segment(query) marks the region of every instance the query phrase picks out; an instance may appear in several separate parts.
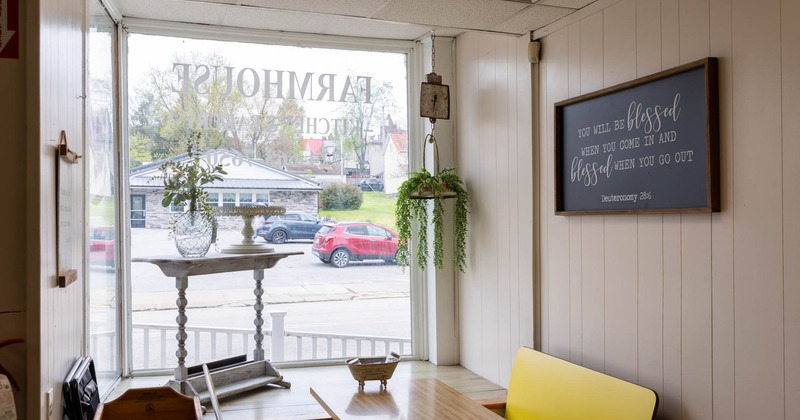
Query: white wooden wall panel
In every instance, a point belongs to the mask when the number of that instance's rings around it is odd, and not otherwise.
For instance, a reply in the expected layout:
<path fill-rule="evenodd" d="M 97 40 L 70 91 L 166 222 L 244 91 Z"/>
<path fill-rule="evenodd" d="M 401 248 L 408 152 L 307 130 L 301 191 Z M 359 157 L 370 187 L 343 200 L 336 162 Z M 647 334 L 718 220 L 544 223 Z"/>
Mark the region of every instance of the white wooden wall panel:
<path fill-rule="evenodd" d="M 510 73 L 511 64 L 512 44 L 505 38 L 494 39 L 497 54 L 495 70 L 496 74 L 495 81 L 496 89 L 498 93 L 495 112 L 502 123 L 497 125 L 495 130 L 497 175 L 496 182 L 496 196 L 497 202 L 504 198 L 508 200 L 512 179 L 509 174 L 509 164 L 510 134 L 513 121 L 509 114 L 510 107 L 509 103 L 514 97 L 508 82 L 502 80 L 515 80 Z M 499 337 L 510 337 L 510 315 L 506 307 L 499 302 L 510 302 L 510 249 L 509 236 L 512 226 L 507 222 L 510 218 L 510 205 L 496 207 L 495 228 L 497 239 L 496 279 L 497 295 L 497 354 L 498 383 L 507 383 L 509 379 L 508 370 L 511 365 L 511 358 L 512 350 L 508 339 L 503 340 Z"/>
<path fill-rule="evenodd" d="M 662 69 L 674 67 L 680 64 L 679 59 L 680 36 L 679 31 L 679 0 L 661 0 L 661 35 L 662 47 L 661 51 L 662 55 L 661 59 Z M 654 8 L 656 6 L 649 6 Z"/>
<path fill-rule="evenodd" d="M 83 94 L 83 48 L 85 4 L 82 0 L 47 0 L 39 2 L 38 10 L 34 7 L 27 10 L 38 12 L 30 17 L 38 23 L 39 49 L 38 53 L 39 74 L 30 76 L 39 84 L 39 98 L 29 95 L 28 101 L 35 101 L 33 108 L 38 110 L 38 125 L 32 137 L 37 144 L 30 148 L 33 179 L 38 181 L 35 198 L 27 202 L 34 208 L 28 213 L 37 215 L 29 225 L 29 231 L 33 234 L 38 260 L 28 265 L 34 270 L 30 275 L 34 281 L 28 282 L 28 334 L 40 350 L 29 354 L 29 373 L 36 376 L 29 379 L 29 418 L 46 418 L 45 394 L 48 389 L 54 389 L 53 412 L 55 418 L 61 418 L 61 383 L 76 357 L 82 354 L 84 314 L 82 253 L 73 251 L 73 259 L 66 264 L 79 270 L 79 282 L 63 290 L 56 287 L 56 257 L 55 229 L 40 229 L 39 226 L 53 226 L 56 212 L 56 193 L 54 148 L 61 130 L 65 130 L 71 147 L 79 153 L 83 153 L 83 104 L 80 98 Z M 81 184 L 83 167 L 82 163 L 71 167 L 69 178 L 63 181 L 72 186 L 71 204 L 74 216 L 71 221 L 73 245 L 80 248 L 84 244 L 82 191 Z"/>
<path fill-rule="evenodd" d="M 733 239 L 733 198 L 734 194 L 733 183 L 732 100 L 735 96 L 732 90 L 731 59 L 732 44 L 731 27 L 731 0 L 711 0 L 710 5 L 710 55 L 718 57 L 719 68 L 720 138 L 721 205 L 726 211 L 712 215 L 712 300 L 713 394 L 713 414 L 715 419 L 735 419 L 734 356 L 734 303 L 733 258 L 734 254 Z"/>
<path fill-rule="evenodd" d="M 534 289 L 534 264 L 538 257 L 532 244 L 536 242 L 534 230 L 534 219 L 538 213 L 540 194 L 527 195 L 532 192 L 539 191 L 540 185 L 534 181 L 534 173 L 541 160 L 539 149 L 534 149 L 534 145 L 541 141 L 538 136 L 534 136 L 534 119 L 538 120 L 541 116 L 534 113 L 533 101 L 525 92 L 533 92 L 534 85 L 527 53 L 528 37 L 523 37 L 516 40 L 517 73 L 516 88 L 517 96 L 518 128 L 514 142 L 518 151 L 517 158 L 518 176 L 517 181 L 516 202 L 518 209 L 517 228 L 519 242 L 515 244 L 520 250 L 518 259 L 519 273 L 517 278 L 519 294 L 514 298 L 519 306 L 519 311 L 511 316 L 519 316 L 519 337 L 511 337 L 511 348 L 522 346 L 533 347 L 535 342 L 534 319 Z M 542 104 L 540 95 L 538 103 Z"/>
<path fill-rule="evenodd" d="M 682 284 L 681 307 L 682 314 L 681 321 L 681 357 L 682 411 L 684 417 L 711 418 L 712 384 L 711 315 L 711 228 L 709 215 L 683 215 L 681 225 L 682 232 L 681 255 Z"/>
<path fill-rule="evenodd" d="M 682 238 L 681 248 L 682 294 L 681 299 L 682 323 L 681 328 L 682 340 L 681 353 L 682 415 L 685 417 L 712 418 L 711 400 L 712 365 L 711 342 L 711 274 L 711 215 L 682 215 L 681 220 Z M 679 5 L 679 34 L 680 41 L 679 54 L 681 63 L 689 62 L 709 56 L 709 4 L 707 0 L 680 0 Z"/>
<path fill-rule="evenodd" d="M 479 220 L 476 225 L 480 226 L 481 237 L 488 247 L 482 252 L 481 287 L 482 308 L 481 313 L 483 339 L 481 343 L 483 351 L 482 357 L 487 379 L 499 381 L 499 370 L 497 352 L 499 336 L 498 331 L 498 281 L 497 274 L 498 244 L 501 239 L 497 234 L 498 219 L 495 214 L 498 208 L 497 189 L 497 125 L 505 123 L 505 117 L 496 112 L 498 105 L 503 98 L 499 95 L 486 94 L 498 90 L 498 77 L 497 68 L 498 54 L 494 40 L 489 38 L 481 40 L 481 56 L 486 59 L 481 62 L 480 86 L 482 98 L 483 120 L 490 119 L 496 121 L 496 124 L 482 124 L 480 128 L 481 140 L 479 145 L 481 174 L 478 195 L 488 198 L 480 204 Z"/>
<path fill-rule="evenodd" d="M 569 224 L 569 262 L 570 302 L 582 301 L 582 277 L 583 279 L 582 267 L 580 263 L 581 253 L 582 218 L 568 218 Z M 579 96 L 581 92 L 581 75 L 580 71 L 581 53 L 581 27 L 573 24 L 569 29 L 569 44 L 568 48 L 569 60 L 569 97 Z M 570 355 L 569 360 L 575 363 L 582 363 L 582 345 L 582 305 L 569 305 L 570 313 Z M 551 141 L 551 137 L 546 140 Z"/>
<path fill-rule="evenodd" d="M 800 2 L 785 0 L 781 2 L 781 44 L 782 106 L 783 162 L 783 213 L 784 267 L 783 280 L 784 286 L 785 352 L 784 370 L 785 386 L 785 419 L 800 418 L 800 257 L 800 220 L 796 215 L 800 205 L 800 192 L 796 180 L 800 180 L 800 139 L 800 98 L 800 56 L 797 52 L 797 47 L 800 43 L 800 28 L 795 22 L 800 13 Z"/>
<path fill-rule="evenodd" d="M 663 391 L 662 400 L 664 404 L 659 407 L 659 413 L 665 418 L 681 418 L 681 373 L 681 331 L 682 319 L 681 306 L 682 286 L 680 252 L 681 239 L 680 224 L 681 217 L 677 215 L 664 215 L 663 220 L 663 250 L 664 304 L 663 345 Z M 662 17 L 661 32 L 662 54 L 661 61 L 663 69 L 679 65 L 679 8 L 677 0 L 664 0 L 661 5 Z"/>
<path fill-rule="evenodd" d="M 659 215 L 639 215 L 637 221 L 637 256 L 638 274 L 637 297 L 638 361 L 637 382 L 656 391 L 659 395 L 663 395 L 663 300 L 664 296 L 663 259 L 663 217 Z M 661 30 L 660 0 L 639 0 L 636 5 L 636 77 L 642 77 L 661 70 Z"/>
<path fill-rule="evenodd" d="M 638 367 L 637 358 L 637 257 L 636 253 L 638 240 L 635 215 L 624 215 L 620 217 L 604 218 L 605 280 L 604 296 L 605 304 L 605 371 L 616 376 L 629 380 L 636 380 Z M 636 12 L 635 1 L 627 0 L 614 5 L 603 11 L 603 86 L 611 86 L 636 77 L 636 58 L 631 52 L 636 50 L 636 25 L 630 24 L 635 21 Z"/>
<path fill-rule="evenodd" d="M 543 341 L 547 346 L 548 353 L 567 360 L 570 356 L 570 305 L 569 232 L 569 220 L 565 218 L 557 218 L 551 210 L 541 212 L 548 226 L 546 247 L 548 251 L 548 261 L 543 266 L 543 275 L 552 280 L 543 285 L 543 298 L 547 299 L 547 316 L 542 318 L 549 320 Z M 569 52 L 569 32 L 563 31 L 552 38 L 552 48 L 555 52 L 547 62 L 548 80 L 552 81 L 552 89 L 548 89 L 547 96 L 548 103 L 556 102 L 569 97 Z M 554 187 L 550 184 L 546 191 L 546 208 L 554 209 Z M 552 141 L 544 140 L 545 156 L 554 156 L 554 145 Z M 547 174 L 554 172 L 553 160 L 548 158 L 542 165 Z M 552 107 L 548 107 L 547 121 L 553 120 Z M 553 138 L 550 134 L 547 139 Z"/>
<path fill-rule="evenodd" d="M 537 345 L 542 346 L 549 342 L 548 336 L 549 330 L 549 299 L 541 298 L 548 295 L 550 285 L 541 283 L 536 284 L 538 288 L 538 296 L 536 300 L 539 305 L 536 309 L 541 327 L 537 332 L 538 340 Z M 547 177 L 552 169 L 551 161 L 548 152 L 551 148 L 547 140 L 552 138 L 552 125 L 541 123 L 539 143 L 537 149 L 540 155 L 537 170 L 537 178 Z M 541 52 L 549 59 L 541 61 L 540 70 L 542 79 L 551 79 L 550 75 L 560 71 L 555 67 L 559 61 L 558 56 L 562 51 L 555 49 L 551 52 L 545 51 Z M 553 117 L 547 104 L 551 103 L 550 97 L 558 88 L 555 81 L 552 89 L 539 91 L 541 108 L 539 112 L 541 120 L 550 121 Z M 552 186 L 539 184 L 538 206 L 542 209 L 550 209 L 553 205 Z M 543 220 L 547 217 L 546 211 L 541 211 L 538 223 L 539 231 L 539 242 L 545 244 L 549 242 L 549 223 Z M 541 255 L 539 266 L 534 268 L 543 275 L 549 272 L 550 257 L 549 247 L 543 246 L 539 251 Z"/>
<path fill-rule="evenodd" d="M 783 271 L 782 215 L 781 122 L 781 83 L 780 2 L 776 0 L 756 2 L 734 0 L 732 4 L 733 40 L 732 63 L 734 99 L 733 103 L 734 181 L 734 226 L 735 346 L 736 416 L 740 418 L 782 418 L 784 405 L 784 372 Z"/>
<path fill-rule="evenodd" d="M 468 276 L 460 275 L 458 279 L 460 340 L 460 359 L 462 364 L 473 366 L 473 369 L 481 370 L 479 334 L 473 334 L 468 331 L 478 328 L 480 321 L 480 306 L 478 284 L 481 276 Z M 456 132 L 457 165 L 477 169 L 479 162 L 477 150 L 480 136 L 462 136 L 460 132 L 476 133 L 479 124 L 478 90 L 474 84 L 463 83 L 462 87 L 454 97 L 456 104 L 455 110 L 460 116 Z M 461 86 L 460 80 L 476 81 L 478 76 L 478 48 L 464 48 L 464 46 L 479 42 L 476 36 L 468 35 L 456 41 L 457 72 L 455 81 Z M 468 255 L 475 256 L 469 260 L 469 273 L 477 272 L 478 267 L 477 253 L 480 249 L 475 231 L 476 227 L 473 223 L 470 228 L 472 232 L 467 239 Z M 460 174 L 474 200 L 479 175 L 476 170 Z M 477 209 L 473 204 L 470 218 L 475 220 Z"/>
<path fill-rule="evenodd" d="M 583 273 L 582 290 L 582 357 L 583 365 L 598 369 L 605 370 L 605 309 L 604 286 L 605 281 L 604 236 L 603 216 L 582 217 L 581 226 L 581 261 L 579 270 Z M 581 93 L 587 93 L 603 87 L 603 13 L 597 13 L 581 21 L 580 26 L 581 35 L 580 54 Z M 551 172 L 540 179 L 552 179 L 553 173 Z M 542 211 L 551 214 L 555 208 L 551 207 Z M 553 134 L 543 141 L 552 142 Z M 554 101 L 545 106 L 552 110 Z M 555 156 L 548 154 L 546 158 L 552 161 Z M 549 119 L 546 123 L 551 127 L 553 119 Z M 542 284 L 549 283 L 543 276 Z"/>
<path fill-rule="evenodd" d="M 679 11 L 679 28 L 680 37 L 679 54 L 681 62 L 688 62 L 707 57 L 709 52 L 710 28 L 709 24 L 710 18 L 710 4 L 709 0 L 680 0 L 678 5 Z"/>
<path fill-rule="evenodd" d="M 497 383 L 507 386 L 514 352 L 521 346 L 533 346 L 533 250 L 531 246 L 533 235 L 533 138 L 530 65 L 527 59 L 527 41 L 505 36 L 490 36 L 467 34 L 456 39 L 456 79 L 463 88 L 455 94 L 456 108 L 457 167 L 471 195 L 469 250 L 469 268 L 458 278 L 460 311 L 461 363 Z"/>
<path fill-rule="evenodd" d="M 681 308 L 682 284 L 681 255 L 681 240 L 680 215 L 663 215 L 663 252 L 662 256 L 663 264 L 664 292 L 663 335 L 663 393 L 660 397 L 665 404 L 659 410 L 665 418 L 680 418 L 681 397 L 682 393 L 681 372 L 681 357 L 682 341 L 681 326 L 683 322 Z"/>

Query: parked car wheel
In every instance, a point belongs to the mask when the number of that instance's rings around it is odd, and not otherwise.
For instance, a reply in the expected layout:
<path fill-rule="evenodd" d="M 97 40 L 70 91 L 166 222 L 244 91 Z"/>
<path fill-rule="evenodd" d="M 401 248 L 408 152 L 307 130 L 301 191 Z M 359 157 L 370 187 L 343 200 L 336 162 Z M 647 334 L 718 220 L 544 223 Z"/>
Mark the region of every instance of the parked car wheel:
<path fill-rule="evenodd" d="M 281 244 L 285 243 L 288 238 L 287 234 L 285 231 L 281 230 L 277 230 L 273 232 L 272 237 L 272 242 L 276 244 Z"/>
<path fill-rule="evenodd" d="M 332 265 L 338 268 L 342 268 L 348 265 L 350 260 L 350 256 L 349 252 L 345 249 L 340 248 L 336 250 L 332 253 L 330 261 Z"/>
<path fill-rule="evenodd" d="M 385 258 L 384 259 L 385 262 L 390 264 L 396 262 L 398 253 L 396 251 L 395 254 L 393 256 Z"/>

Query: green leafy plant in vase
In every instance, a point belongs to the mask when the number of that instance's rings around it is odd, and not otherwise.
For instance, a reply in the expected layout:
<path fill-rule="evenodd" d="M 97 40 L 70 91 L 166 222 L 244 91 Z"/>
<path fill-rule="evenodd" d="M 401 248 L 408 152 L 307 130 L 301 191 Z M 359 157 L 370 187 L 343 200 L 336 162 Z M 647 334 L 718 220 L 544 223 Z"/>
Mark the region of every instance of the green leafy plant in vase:
<path fill-rule="evenodd" d="M 410 173 L 408 179 L 401 184 L 397 194 L 395 214 L 398 239 L 397 264 L 403 268 L 410 264 L 409 241 L 413 235 L 412 224 L 416 219 L 419 223 L 415 256 L 418 265 L 423 269 L 427 266 L 429 257 L 428 246 L 428 201 L 433 200 L 433 264 L 439 270 L 443 269 L 444 239 L 444 199 L 455 198 L 454 221 L 455 232 L 454 255 L 455 266 L 462 272 L 466 269 L 466 239 L 468 227 L 469 197 L 463 182 L 453 168 L 447 168 L 434 175 L 422 167 L 420 171 Z"/>
<path fill-rule="evenodd" d="M 179 206 L 188 206 L 187 211 L 175 218 L 172 223 L 171 234 L 174 238 L 179 252 L 186 257 L 198 257 L 206 254 L 212 241 L 213 234 L 215 211 L 208 201 L 208 194 L 205 190 L 204 186 L 215 181 L 221 181 L 227 173 L 221 164 L 213 165 L 201 158 L 201 154 L 196 150 L 200 134 L 196 133 L 191 135 L 187 143 L 187 160 L 180 160 L 168 161 L 163 164 L 159 168 L 163 176 L 164 194 L 161 203 L 163 207 Z"/>

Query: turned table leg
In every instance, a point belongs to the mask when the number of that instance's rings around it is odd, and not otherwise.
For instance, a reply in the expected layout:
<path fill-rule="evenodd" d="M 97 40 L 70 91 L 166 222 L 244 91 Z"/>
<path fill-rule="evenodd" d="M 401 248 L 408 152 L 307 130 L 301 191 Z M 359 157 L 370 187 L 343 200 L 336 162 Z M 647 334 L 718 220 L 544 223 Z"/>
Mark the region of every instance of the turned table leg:
<path fill-rule="evenodd" d="M 187 304 L 186 293 L 188 286 L 188 276 L 183 277 L 176 277 L 176 287 L 178 290 L 178 298 L 176 302 L 178 309 L 178 316 L 175 318 L 178 325 L 178 330 L 176 337 L 178 344 L 178 349 L 175 353 L 178 359 L 178 364 L 175 370 L 175 379 L 181 381 L 188 379 L 188 371 L 185 362 L 187 354 L 185 347 L 187 336 L 185 327 L 187 322 L 186 309 Z"/>
<path fill-rule="evenodd" d="M 254 272 L 254 279 L 256 284 L 254 292 L 255 298 L 255 303 L 254 307 L 255 311 L 255 317 L 254 321 L 255 329 L 255 348 L 253 354 L 253 360 L 258 361 L 265 360 L 265 353 L 262 345 L 263 343 L 264 335 L 262 329 L 264 322 L 262 316 L 262 312 L 264 308 L 262 301 L 263 290 L 262 285 L 262 281 L 264 278 L 264 269 L 256 269 Z"/>

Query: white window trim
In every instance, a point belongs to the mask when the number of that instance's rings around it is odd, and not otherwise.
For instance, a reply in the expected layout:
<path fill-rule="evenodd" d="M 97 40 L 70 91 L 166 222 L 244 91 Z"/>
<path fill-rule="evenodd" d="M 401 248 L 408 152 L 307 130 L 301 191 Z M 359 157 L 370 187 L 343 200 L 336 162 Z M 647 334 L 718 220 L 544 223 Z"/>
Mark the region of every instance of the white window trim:
<path fill-rule="evenodd" d="M 369 39 L 363 38 L 329 35 L 319 35 L 222 26 L 160 21 L 136 18 L 124 18 L 122 23 L 127 32 L 146 35 L 169 36 L 209 40 L 256 43 L 317 48 L 334 48 L 338 49 L 372 51 L 406 53 L 411 58 L 418 46 L 415 41 Z M 415 77 L 418 81 L 422 80 L 421 74 Z M 409 71 L 409 86 L 412 80 Z M 408 97 L 413 104 L 414 98 Z"/>

